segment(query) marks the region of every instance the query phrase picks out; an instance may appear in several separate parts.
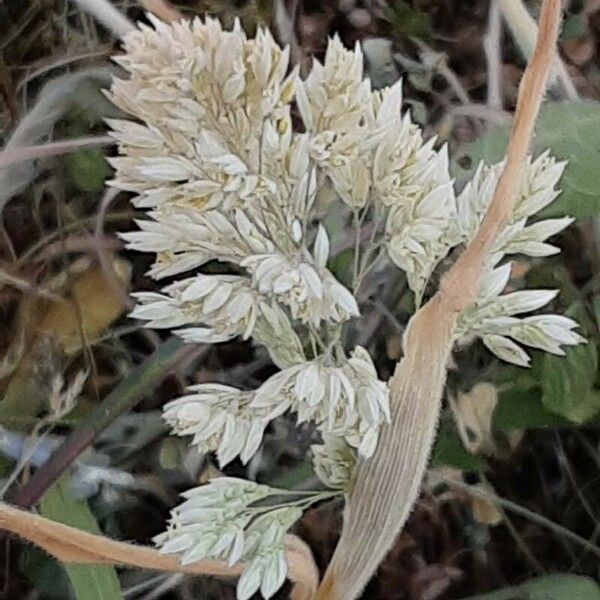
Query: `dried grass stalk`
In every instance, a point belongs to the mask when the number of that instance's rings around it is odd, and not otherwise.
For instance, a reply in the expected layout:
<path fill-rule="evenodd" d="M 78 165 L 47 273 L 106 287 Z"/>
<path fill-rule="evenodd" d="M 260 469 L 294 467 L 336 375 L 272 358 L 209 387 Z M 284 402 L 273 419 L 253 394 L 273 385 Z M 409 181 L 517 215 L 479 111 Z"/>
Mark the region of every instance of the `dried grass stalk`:
<path fill-rule="evenodd" d="M 15 163 L 46 158 L 69 153 L 84 149 L 115 144 L 115 139 L 109 136 L 88 136 L 84 137 L 57 141 L 44 144 L 12 148 L 0 152 L 0 169 L 4 168 Z"/>
<path fill-rule="evenodd" d="M 76 5 L 82 10 L 92 16 L 117 38 L 120 38 L 135 29 L 135 25 L 110 2 L 107 0 L 73 0 Z"/>
<path fill-rule="evenodd" d="M 352 600 L 359 595 L 392 545 L 408 516 L 417 497 L 435 435 L 446 374 L 446 367 L 452 346 L 453 332 L 458 315 L 475 300 L 480 287 L 484 258 L 510 217 L 536 119 L 545 91 L 549 72 L 554 60 L 561 13 L 560 0 L 544 0 L 536 48 L 521 82 L 505 167 L 488 210 L 476 236 L 444 278 L 438 292 L 410 321 L 404 339 L 405 356 L 397 367 L 391 382 L 392 424 L 384 429 L 374 456 L 358 465 L 352 492 L 346 506 L 341 538 L 317 595 L 317 600 Z"/>
<path fill-rule="evenodd" d="M 113 540 L 76 529 L 13 507 L 5 503 L 0 503 L 0 529 L 11 532 L 37 545 L 62 562 L 85 564 L 100 564 L 130 566 L 152 570 L 214 576 L 227 578 L 239 576 L 243 569 L 243 565 L 228 566 L 225 561 L 213 560 L 202 560 L 186 566 L 181 565 L 179 556 L 160 554 L 156 549 Z M 295 583 L 292 595 L 293 600 L 308 600 L 313 597 L 318 581 L 318 573 L 313 561 L 310 549 L 297 537 L 288 535 L 285 542 L 289 571 L 288 576 Z"/>
<path fill-rule="evenodd" d="M 501 13 L 521 53 L 526 59 L 530 57 L 536 41 L 537 27 L 535 20 L 530 13 L 523 0 L 498 0 Z M 557 54 L 549 83 L 551 87 L 558 83 L 565 97 L 573 101 L 579 101 L 579 95 L 575 87 L 565 64 Z"/>

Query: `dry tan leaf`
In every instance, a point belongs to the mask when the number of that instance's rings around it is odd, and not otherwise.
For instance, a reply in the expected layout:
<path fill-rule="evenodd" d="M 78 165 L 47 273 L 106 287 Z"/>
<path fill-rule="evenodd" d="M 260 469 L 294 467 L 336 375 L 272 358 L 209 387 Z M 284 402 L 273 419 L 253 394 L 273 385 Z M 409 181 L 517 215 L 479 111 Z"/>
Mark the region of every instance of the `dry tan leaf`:
<path fill-rule="evenodd" d="M 441 501 L 454 501 L 459 500 L 470 505 L 473 517 L 478 522 L 485 525 L 494 526 L 502 522 L 503 516 L 494 503 L 485 496 L 488 495 L 495 495 L 494 491 L 489 484 L 476 484 L 470 485 L 465 482 L 464 473 L 458 469 L 447 467 L 440 467 L 428 471 L 424 484 L 424 488 L 435 494 L 437 499 Z M 441 492 L 435 490 L 441 485 L 445 486 Z"/>
<path fill-rule="evenodd" d="M 123 259 L 115 258 L 110 266 L 113 272 L 112 277 L 99 266 L 93 267 L 82 274 L 74 283 L 69 291 L 69 298 L 64 302 L 51 302 L 40 322 L 39 331 L 55 337 L 61 348 L 68 354 L 72 354 L 80 350 L 85 341 L 92 342 L 115 320 L 123 313 L 125 306 L 123 301 L 124 291 L 128 287 L 131 271 L 129 263 Z"/>
<path fill-rule="evenodd" d="M 388 338 L 387 338 L 385 343 L 386 347 L 386 355 L 389 359 L 398 361 L 402 355 L 402 340 L 400 335 L 394 335 Z"/>
<path fill-rule="evenodd" d="M 502 514 L 494 503 L 489 500 L 484 498 L 480 495 L 470 495 L 471 501 L 471 507 L 474 519 L 480 523 L 485 525 L 494 526 L 499 524 L 502 522 L 503 518 Z M 471 487 L 482 490 L 484 492 L 489 492 L 488 486 L 478 484 Z"/>
<path fill-rule="evenodd" d="M 89 259 L 83 258 L 73 262 L 59 273 L 43 280 L 39 285 L 49 292 L 49 300 L 36 294 L 24 294 L 15 319 L 14 330 L 18 332 L 11 342 L 0 365 L 3 369 L 5 387 L 0 405 L 0 416 L 7 420 L 12 419 L 12 427 L 27 430 L 29 420 L 35 417 L 46 404 L 51 391 L 49 383 L 56 374 L 62 372 L 65 353 L 72 354 L 80 350 L 84 341 L 93 342 L 124 310 L 124 298 L 131 271 L 129 263 L 121 259 L 113 260 L 110 267 L 114 273 L 108 275 L 99 267 L 93 267 Z"/>
<path fill-rule="evenodd" d="M 456 399 L 450 397 L 450 404 L 462 442 L 466 449 L 473 454 L 481 453 L 491 455 L 496 454 L 496 446 L 492 432 L 492 416 L 498 401 L 498 392 L 492 384 L 482 382 L 477 384 L 467 393 L 459 393 Z"/>
<path fill-rule="evenodd" d="M 178 555 L 161 555 L 157 549 L 117 541 L 101 536 L 82 531 L 18 509 L 0 501 L 0 529 L 11 532 L 37 545 L 56 558 L 64 562 L 83 564 L 102 564 L 131 566 L 161 571 L 211 575 L 221 577 L 236 577 L 242 572 L 244 566 L 238 564 L 231 567 L 225 561 L 205 559 L 185 566 L 181 565 Z M 318 573 L 309 548 L 304 542 L 294 535 L 286 535 L 284 544 L 289 568 L 288 577 L 295 583 L 291 600 L 311 600 L 318 582 Z"/>

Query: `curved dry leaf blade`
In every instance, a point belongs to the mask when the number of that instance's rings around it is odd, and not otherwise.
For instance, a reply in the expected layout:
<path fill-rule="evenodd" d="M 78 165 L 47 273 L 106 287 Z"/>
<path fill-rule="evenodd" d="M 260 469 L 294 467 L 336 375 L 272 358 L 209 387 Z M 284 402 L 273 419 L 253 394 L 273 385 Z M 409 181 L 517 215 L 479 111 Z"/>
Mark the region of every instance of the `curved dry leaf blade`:
<path fill-rule="evenodd" d="M 178 556 L 160 554 L 156 549 L 113 540 L 102 536 L 82 531 L 77 529 L 13 507 L 5 503 L 0 503 L 0 529 L 11 532 L 35 544 L 59 560 L 67 563 L 116 565 L 142 568 L 152 570 L 224 577 L 236 577 L 243 571 L 243 565 L 228 566 L 226 562 L 218 560 L 202 560 L 186 566 L 181 565 Z M 293 595 L 294 600 L 310 600 L 317 586 L 318 574 L 308 547 L 297 536 L 289 535 L 285 538 L 286 556 L 289 566 L 289 577 L 295 584 Z"/>

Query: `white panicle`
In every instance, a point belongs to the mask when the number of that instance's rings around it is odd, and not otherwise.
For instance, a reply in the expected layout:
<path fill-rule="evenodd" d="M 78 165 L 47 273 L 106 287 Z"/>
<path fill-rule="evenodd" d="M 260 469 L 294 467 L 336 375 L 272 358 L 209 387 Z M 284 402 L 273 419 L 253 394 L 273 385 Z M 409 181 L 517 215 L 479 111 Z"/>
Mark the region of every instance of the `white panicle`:
<path fill-rule="evenodd" d="M 457 198 L 450 175 L 447 147 L 437 147 L 402 108 L 401 82 L 376 93 L 364 78 L 361 47 L 348 51 L 337 36 L 330 40 L 323 65 L 315 60 L 306 80 L 289 67 L 289 49 L 280 49 L 269 32 L 259 28 L 254 39 L 247 38 L 238 21 L 230 32 L 211 18 L 165 24 L 149 16 L 152 26 L 142 25 L 125 37 L 125 53 L 115 59 L 128 73 L 128 79 L 115 78 L 108 96 L 129 118 L 108 120 L 120 154 L 110 160 L 116 171 L 111 185 L 133 193 L 132 204 L 149 212 L 136 222 L 138 230 L 121 234 L 128 248 L 156 256 L 148 274 L 155 280 L 171 279 L 166 286 L 134 294 L 137 303 L 131 315 L 148 327 L 172 329 L 187 342 L 209 344 L 240 338 L 262 344 L 279 370 L 254 391 L 206 382 L 189 388 L 185 396 L 165 405 L 164 417 L 177 435 L 188 436 L 201 453 L 215 452 L 221 467 L 238 458 L 245 464 L 257 451 L 269 421 L 289 411 L 319 429 L 324 444 L 313 447 L 315 471 L 329 487 L 348 492 L 357 457 L 369 459 L 390 420 L 389 391 L 364 347 L 344 348 L 347 321 L 360 317 L 361 286 L 372 285 L 372 266 L 392 263 L 401 270 L 419 306 L 435 269 L 452 249 L 473 239 L 491 200 L 503 165 L 481 166 Z M 505 255 L 547 256 L 559 250 L 546 241 L 572 222 L 569 218 L 526 221 L 558 196 L 556 186 L 565 166 L 546 154 L 526 163 L 514 214 L 487 259 L 479 299 L 460 315 L 454 335 L 462 344 L 477 337 L 501 359 L 525 366 L 530 359 L 520 344 L 560 355 L 565 347 L 582 342 L 571 319 L 554 315 L 524 315 L 545 306 L 556 294 L 551 290 L 525 290 L 502 294 L 511 274 Z M 282 537 L 308 505 L 339 492 L 287 493 L 241 480 L 224 478 L 186 493 L 187 500 L 174 510 L 168 531 L 156 539 L 163 552 L 180 554 L 185 564 L 207 557 L 248 564 L 238 584 L 238 599 L 247 599 L 259 590 L 268 599 L 281 587 L 287 573 Z M 331 248 L 341 243 L 352 252 L 352 277 L 343 283 L 337 280 Z M 325 224 L 339 232 L 351 228 L 351 239 L 331 243 Z M 285 496 L 275 509 L 254 504 L 269 496 Z M 294 131 L 293 113 L 299 115 L 303 131 Z"/>
<path fill-rule="evenodd" d="M 226 385 L 208 383 L 188 387 L 189 394 L 165 405 L 163 416 L 175 434 L 183 436 L 193 436 L 192 442 L 202 453 L 216 452 L 220 466 L 224 466 L 238 456 L 244 464 L 255 454 L 262 440 L 264 430 L 269 421 L 267 411 L 255 409 L 249 406 L 253 397 L 253 392 L 245 392 Z"/>
<path fill-rule="evenodd" d="M 463 342 L 479 336 L 488 349 L 503 360 L 523 367 L 529 364 L 529 356 L 517 343 L 557 354 L 563 354 L 562 346 L 575 345 L 586 341 L 573 330 L 578 325 L 569 318 L 555 315 L 539 315 L 522 318 L 514 316 L 538 310 L 549 303 L 557 294 L 558 290 L 527 290 L 501 294 L 509 281 L 510 263 L 495 267 L 507 255 L 520 254 L 532 257 L 542 257 L 557 253 L 559 249 L 545 242 L 548 238 L 560 232 L 573 221 L 569 218 L 540 220 L 529 226 L 527 219 L 552 202 L 559 193 L 555 188 L 566 164 L 556 162 L 547 152 L 535 160 L 527 162 L 512 219 L 500 235 L 489 257 L 478 300 L 460 315 L 455 336 Z M 481 162 L 472 181 L 468 183 L 457 199 L 458 227 L 459 235 L 465 243 L 474 237 L 490 202 L 503 167 L 502 163 L 489 167 Z"/>
<path fill-rule="evenodd" d="M 558 196 L 559 192 L 555 187 L 565 167 L 565 163 L 558 163 L 546 153 L 534 161 L 529 160 L 525 167 L 522 181 L 514 212 L 511 220 L 499 237 L 493 251 L 490 255 L 490 266 L 495 266 L 504 255 L 521 254 L 534 257 L 545 256 L 556 253 L 558 249 L 544 242 L 548 238 L 561 231 L 572 222 L 572 218 L 542 220 L 526 226 L 527 220 L 549 204 Z M 473 238 L 481 222 L 491 200 L 503 167 L 503 163 L 487 166 L 481 162 L 472 181 L 467 184 L 457 199 L 457 214 L 458 234 L 463 242 L 468 242 Z"/>
<path fill-rule="evenodd" d="M 357 347 L 341 365 L 330 364 L 322 358 L 290 367 L 271 377 L 257 390 L 250 405 L 253 409 L 269 411 L 269 417 L 277 416 L 289 410 L 298 414 L 298 422 L 313 421 L 326 433 L 342 437 L 364 457 L 372 456 L 377 441 L 379 428 L 390 420 L 389 405 L 389 392 L 386 385 L 378 379 L 372 361 L 364 348 Z"/>
<path fill-rule="evenodd" d="M 315 472 L 324 484 L 333 489 L 339 489 L 349 493 L 352 475 L 356 462 L 356 452 L 341 438 L 324 433 L 322 445 L 313 445 L 311 448 L 313 452 L 313 464 Z"/>
<path fill-rule="evenodd" d="M 296 102 L 306 130 L 318 136 L 330 132 L 334 134 L 351 132 L 360 126 L 370 91 L 369 81 L 363 79 L 363 59 L 362 52 L 358 43 L 353 52 L 348 51 L 342 44 L 337 35 L 330 42 L 327 48 L 324 65 L 315 60 L 311 71 L 306 80 L 296 82 Z M 325 140 L 327 136 L 320 138 Z"/>
<path fill-rule="evenodd" d="M 312 257 L 305 252 L 297 256 L 287 256 L 275 253 L 254 255 L 248 257 L 240 264 L 251 272 L 256 286 L 261 293 L 289 307 L 292 317 L 319 328 L 322 320 L 339 323 L 359 314 L 358 306 L 353 295 L 337 281 L 333 275 L 324 267 L 318 267 Z"/>
<path fill-rule="evenodd" d="M 271 598 L 283 584 L 287 573 L 287 566 L 284 555 L 284 535 L 301 516 L 303 509 L 318 501 L 332 497 L 337 492 L 304 492 L 294 493 L 232 477 L 222 477 L 211 480 L 209 484 L 188 490 L 183 494 L 184 502 L 172 510 L 168 529 L 153 539 L 163 554 L 181 554 L 182 563 L 186 564 L 209 558 L 226 560 L 230 566 L 242 561 L 247 566 L 238 582 L 237 593 L 238 600 L 246 600 L 259 590 L 264 598 Z M 266 505 L 259 502 L 268 499 L 272 502 Z"/>
<path fill-rule="evenodd" d="M 271 303 L 261 302 L 259 308 L 260 316 L 257 321 L 253 333 L 254 340 L 266 346 L 270 356 L 276 366 L 282 369 L 305 361 L 306 357 L 301 341 L 294 329 L 292 324 L 286 313 L 277 303 L 272 301 Z"/>
<path fill-rule="evenodd" d="M 182 329 L 176 331 L 184 340 L 202 343 L 215 343 L 229 340 L 239 335 L 246 339 L 251 335 L 257 320 L 260 295 L 251 287 L 248 278 L 231 275 L 205 275 L 199 274 L 194 277 L 179 281 L 164 288 L 165 294 L 144 292 L 133 294 L 139 303 L 130 316 L 148 321 L 147 326 L 157 328 L 172 328 L 194 323 L 202 326 Z"/>
<path fill-rule="evenodd" d="M 287 565 L 284 557 L 283 540 L 284 534 L 302 516 L 302 510 L 297 506 L 288 506 L 275 509 L 258 517 L 248 528 L 247 535 L 247 544 L 243 557 L 249 564 L 238 582 L 237 593 L 239 600 L 247 600 L 259 589 L 264 598 L 270 598 L 283 585 L 287 571 Z"/>

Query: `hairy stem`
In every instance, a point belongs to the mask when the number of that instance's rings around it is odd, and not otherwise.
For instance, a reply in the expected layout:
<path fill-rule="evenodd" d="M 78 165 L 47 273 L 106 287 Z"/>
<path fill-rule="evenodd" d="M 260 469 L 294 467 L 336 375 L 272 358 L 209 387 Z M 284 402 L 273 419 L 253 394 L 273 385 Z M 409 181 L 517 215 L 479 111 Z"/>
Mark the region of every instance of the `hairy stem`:
<path fill-rule="evenodd" d="M 533 130 L 553 60 L 560 21 L 560 0 L 544 0 L 536 48 L 522 81 L 504 169 L 485 217 L 475 237 L 444 278 L 438 292 L 410 321 L 403 341 L 405 354 L 390 383 L 393 422 L 383 431 L 374 457 L 358 464 L 352 492 L 346 507 L 341 538 L 316 597 L 320 600 L 352 600 L 359 595 L 390 548 L 409 515 L 418 493 L 435 435 L 446 373 L 446 365 L 452 346 L 454 325 L 459 314 L 477 298 L 485 257 L 510 218 Z"/>
<path fill-rule="evenodd" d="M 0 501 L 0 530 L 8 531 L 34 543 L 62 562 L 81 564 L 99 564 L 132 566 L 152 570 L 210 575 L 220 577 L 236 577 L 243 571 L 243 565 L 229 566 L 225 561 L 208 559 L 195 562 L 189 565 L 182 566 L 179 555 L 162 555 L 157 549 L 117 541 L 76 529 L 10 506 Z M 295 584 L 292 594 L 292 600 L 308 600 L 315 591 L 318 575 L 309 547 L 297 537 L 288 534 L 285 539 L 285 549 L 289 567 L 289 577 Z"/>

